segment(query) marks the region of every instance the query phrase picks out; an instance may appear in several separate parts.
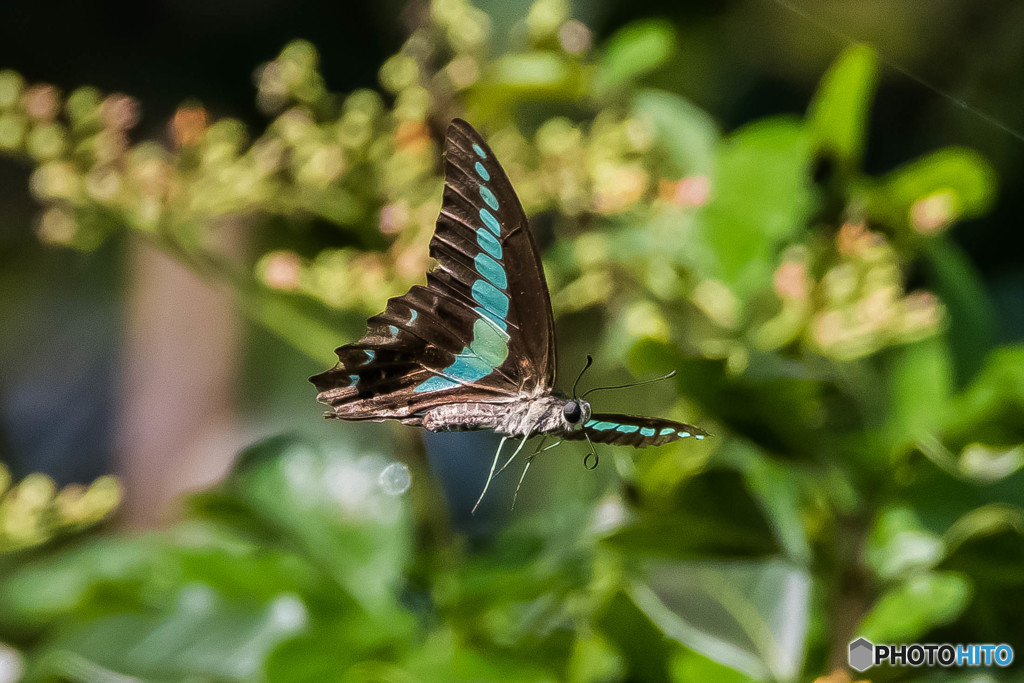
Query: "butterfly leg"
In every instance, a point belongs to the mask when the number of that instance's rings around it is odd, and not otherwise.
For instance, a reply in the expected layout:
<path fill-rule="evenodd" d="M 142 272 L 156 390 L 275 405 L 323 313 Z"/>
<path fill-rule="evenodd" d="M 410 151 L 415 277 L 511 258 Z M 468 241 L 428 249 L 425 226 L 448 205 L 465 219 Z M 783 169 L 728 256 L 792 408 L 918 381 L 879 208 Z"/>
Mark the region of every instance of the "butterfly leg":
<path fill-rule="evenodd" d="M 512 504 L 512 510 L 514 510 L 521 486 L 525 478 L 527 472 L 535 457 L 541 453 L 557 446 L 561 444 L 563 440 L 559 440 L 554 443 L 546 447 L 537 449 L 528 457 L 523 471 L 514 493 Z"/>
<path fill-rule="evenodd" d="M 511 509 L 514 510 L 518 497 L 520 489 L 531 464 L 538 453 L 535 453 L 528 457 L 523 471 L 514 493 Z"/>
<path fill-rule="evenodd" d="M 475 514 L 478 507 L 482 501 L 494 476 L 497 465 L 499 461 L 501 451 L 508 437 L 507 436 L 503 436 L 496 452 L 494 458 L 489 474 L 484 487 L 475 505 L 473 506 L 471 514 Z"/>
<path fill-rule="evenodd" d="M 498 460 L 498 456 L 505 441 L 509 437 L 503 437 L 501 444 L 499 446 L 498 453 L 496 453 L 494 462 L 492 465 L 491 472 L 486 483 L 483 491 L 481 495 L 473 509 L 474 514 L 476 509 L 479 505 L 483 498 L 491 481 L 495 475 L 495 470 Z M 528 440 L 532 435 L 528 433 L 523 438 L 519 445 L 506 464 L 506 466 L 519 455 Z"/>
<path fill-rule="evenodd" d="M 563 443 L 563 440 L 560 439 L 554 443 L 542 449 L 540 449 L 531 456 L 531 458 L 541 453 L 551 449 Z"/>

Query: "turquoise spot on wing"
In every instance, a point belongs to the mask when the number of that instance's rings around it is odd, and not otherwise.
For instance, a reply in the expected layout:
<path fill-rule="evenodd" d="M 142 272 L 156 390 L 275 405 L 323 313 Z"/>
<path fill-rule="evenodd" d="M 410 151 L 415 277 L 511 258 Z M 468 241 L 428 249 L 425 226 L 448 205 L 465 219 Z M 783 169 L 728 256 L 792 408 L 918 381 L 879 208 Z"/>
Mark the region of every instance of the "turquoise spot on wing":
<path fill-rule="evenodd" d="M 374 360 L 375 356 L 375 352 L 372 350 L 364 350 L 364 352 L 367 358 L 364 362 L 364 364 Z"/>
<path fill-rule="evenodd" d="M 412 323 L 417 319 L 418 315 L 418 311 L 414 310 L 411 310 L 409 323 L 411 324 Z"/>
<path fill-rule="evenodd" d="M 485 186 L 481 185 L 479 189 L 480 195 L 492 210 L 498 210 L 499 206 L 497 199 L 491 190 Z"/>
<path fill-rule="evenodd" d="M 497 327 L 488 318 L 480 318 L 475 321 L 473 329 L 473 339 L 470 345 L 469 350 L 490 365 L 492 369 L 501 365 L 507 358 L 509 351 L 508 343 L 509 337 L 505 332 Z"/>
<path fill-rule="evenodd" d="M 464 352 L 456 357 L 455 361 L 443 371 L 446 377 L 467 382 L 473 382 L 486 376 L 493 371 L 493 367 L 478 356 L 472 353 L 467 353 Z"/>
<path fill-rule="evenodd" d="M 492 257 L 497 260 L 502 258 L 502 248 L 500 243 L 496 237 L 489 231 L 483 228 L 480 228 L 476 230 L 477 236 L 477 241 L 480 247 Z"/>
<path fill-rule="evenodd" d="M 487 227 L 495 236 L 499 236 L 501 232 L 500 222 L 486 209 L 479 209 L 479 215 L 481 219 Z"/>
<path fill-rule="evenodd" d="M 695 438 L 698 440 L 702 440 L 706 437 L 703 435 L 697 434 L 699 435 L 695 435 Z"/>
<path fill-rule="evenodd" d="M 458 383 L 447 378 L 439 376 L 432 376 L 417 386 L 413 391 L 417 393 L 422 393 L 442 390 L 459 386 Z"/>
<path fill-rule="evenodd" d="M 389 325 L 388 328 L 389 331 L 393 336 L 398 334 L 399 331 L 397 327 L 393 325 Z"/>
<path fill-rule="evenodd" d="M 625 434 L 636 432 L 640 428 L 636 425 L 620 425 L 615 429 L 618 431 Z"/>
<path fill-rule="evenodd" d="M 479 176 L 485 181 L 489 181 L 490 177 L 489 173 L 486 169 L 480 162 L 475 162 L 475 169 Z"/>
<path fill-rule="evenodd" d="M 350 386 L 354 386 L 358 381 L 360 376 L 356 375 L 350 375 L 349 378 L 350 382 Z"/>
<path fill-rule="evenodd" d="M 617 423 L 601 421 L 602 422 L 596 422 L 591 428 L 600 431 L 606 431 L 615 428 L 617 425 Z"/>
<path fill-rule="evenodd" d="M 505 361 L 509 353 L 508 341 L 509 337 L 502 324 L 500 327 L 487 311 L 477 309 L 482 315 L 474 323 L 472 339 L 469 346 L 463 349 L 449 366 L 440 371 L 444 375 L 432 377 L 416 387 L 413 391 L 420 393 L 445 389 L 458 386 L 462 383 L 472 383 L 490 374 Z"/>
<path fill-rule="evenodd" d="M 496 317 L 496 314 L 485 309 L 477 307 L 473 309 L 485 319 L 497 327 L 504 331 L 507 330 L 507 324 L 503 319 Z"/>
<path fill-rule="evenodd" d="M 498 315 L 502 317 L 507 314 L 508 298 L 484 280 L 476 280 L 472 290 L 473 296 L 484 308 L 474 309 L 482 316 L 474 322 L 472 340 L 455 358 L 449 366 L 440 371 L 443 376 L 434 376 L 423 382 L 413 390 L 418 393 L 442 390 L 477 381 L 490 374 L 505 361 L 509 353 L 509 338 L 504 320 L 495 320 L 493 316 Z M 477 256 L 478 270 L 485 272 L 495 267 L 504 279 L 504 271 L 498 263 L 481 254 Z"/>
<path fill-rule="evenodd" d="M 676 429 L 669 427 L 665 427 L 667 428 L 662 428 L 659 433 L 659 436 L 663 436 L 674 433 Z"/>
<path fill-rule="evenodd" d="M 471 289 L 472 295 L 476 302 L 499 317 L 505 319 L 508 312 L 509 298 L 485 280 L 476 280 Z"/>
<path fill-rule="evenodd" d="M 478 144 L 474 143 L 472 146 L 476 154 L 481 158 L 486 158 L 486 155 L 484 151 Z"/>
<path fill-rule="evenodd" d="M 640 428 L 640 434 L 645 437 L 649 437 L 655 434 L 655 428 Z"/>
<path fill-rule="evenodd" d="M 482 253 L 475 257 L 475 264 L 477 272 L 481 274 L 497 287 L 504 290 L 507 286 L 507 280 L 505 271 L 499 263 Z"/>
<path fill-rule="evenodd" d="M 679 435 L 681 438 L 685 438 L 691 436 L 690 432 L 684 431 L 678 431 Z"/>

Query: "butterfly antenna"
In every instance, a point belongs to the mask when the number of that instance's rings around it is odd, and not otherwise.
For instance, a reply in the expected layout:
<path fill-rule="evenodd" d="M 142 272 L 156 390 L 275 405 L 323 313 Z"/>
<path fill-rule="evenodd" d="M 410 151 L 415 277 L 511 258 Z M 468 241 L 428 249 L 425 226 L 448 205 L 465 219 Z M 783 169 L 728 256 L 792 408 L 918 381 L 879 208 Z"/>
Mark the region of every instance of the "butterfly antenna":
<path fill-rule="evenodd" d="M 595 470 L 599 463 L 599 455 L 588 433 L 584 429 L 583 433 L 590 447 L 591 452 L 585 456 L 584 463 L 585 467 L 590 470 Z M 593 458 L 593 464 L 588 464 L 592 456 Z"/>
<path fill-rule="evenodd" d="M 580 398 L 584 398 L 589 394 L 598 391 L 605 390 L 629 388 L 658 382 L 672 378 L 676 375 L 676 371 L 674 370 L 664 375 L 646 380 L 619 385 L 593 388 L 584 393 Z"/>
<path fill-rule="evenodd" d="M 593 360 L 592 356 L 588 354 L 586 357 L 586 363 L 585 365 L 578 375 L 573 385 L 572 390 L 572 395 L 574 399 L 578 398 L 576 392 L 577 386 L 579 382 L 583 375 L 592 364 Z"/>

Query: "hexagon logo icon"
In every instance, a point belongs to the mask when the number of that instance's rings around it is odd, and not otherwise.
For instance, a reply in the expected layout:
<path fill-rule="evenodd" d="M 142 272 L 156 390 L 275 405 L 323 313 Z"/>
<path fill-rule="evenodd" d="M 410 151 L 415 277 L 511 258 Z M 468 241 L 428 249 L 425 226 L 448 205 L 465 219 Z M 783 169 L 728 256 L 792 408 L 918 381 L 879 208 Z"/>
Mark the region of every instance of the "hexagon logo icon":
<path fill-rule="evenodd" d="M 863 672 L 873 665 L 873 644 L 865 638 L 861 637 L 849 644 L 848 662 L 851 668 L 859 672 Z"/>

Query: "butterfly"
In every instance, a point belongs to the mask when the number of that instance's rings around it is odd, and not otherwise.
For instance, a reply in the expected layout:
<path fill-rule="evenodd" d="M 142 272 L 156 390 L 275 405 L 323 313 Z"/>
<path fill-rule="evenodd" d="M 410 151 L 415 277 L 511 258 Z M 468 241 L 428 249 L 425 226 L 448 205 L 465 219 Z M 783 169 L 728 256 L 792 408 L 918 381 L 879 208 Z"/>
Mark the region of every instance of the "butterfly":
<path fill-rule="evenodd" d="M 539 251 L 523 210 L 510 181 L 484 140 L 466 121 L 454 119 L 447 128 L 444 158 L 445 182 L 442 205 L 428 252 L 438 265 L 427 273 L 427 284 L 414 286 L 405 294 L 388 300 L 385 311 L 369 319 L 366 333 L 359 341 L 337 348 L 338 365 L 309 379 L 318 389 L 317 400 L 331 408 L 326 417 L 358 421 L 396 420 L 433 431 L 492 430 L 503 436 L 486 483 L 490 485 L 506 438 L 523 438 L 508 465 L 531 436 L 552 435 L 564 440 L 589 440 L 596 467 L 594 442 L 639 447 L 662 445 L 688 436 L 703 440 L 707 433 L 697 427 L 669 420 L 620 414 L 593 413 L 589 402 L 578 396 L 555 392 L 555 340 L 552 310 Z"/>

